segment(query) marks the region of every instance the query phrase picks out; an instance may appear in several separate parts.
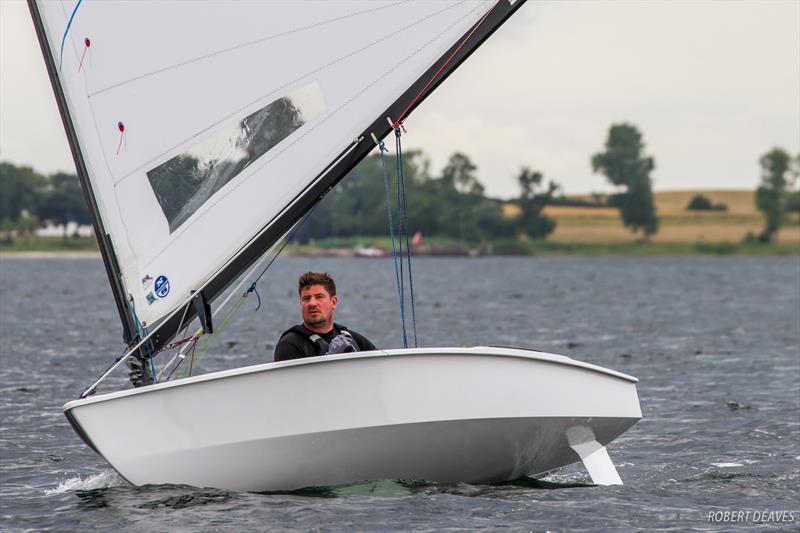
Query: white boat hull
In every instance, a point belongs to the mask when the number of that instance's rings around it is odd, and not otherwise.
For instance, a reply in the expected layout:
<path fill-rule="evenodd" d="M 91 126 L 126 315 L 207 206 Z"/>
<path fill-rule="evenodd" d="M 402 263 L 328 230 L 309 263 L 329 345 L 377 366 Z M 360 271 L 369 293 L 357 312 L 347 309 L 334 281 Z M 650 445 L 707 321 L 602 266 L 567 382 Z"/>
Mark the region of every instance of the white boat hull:
<path fill-rule="evenodd" d="M 65 412 L 79 434 L 125 478 L 135 485 L 170 483 L 254 491 L 288 490 L 310 486 L 328 486 L 375 479 L 421 479 L 435 481 L 494 482 L 543 473 L 580 460 L 580 445 L 604 446 L 642 418 L 634 378 L 557 355 L 513 349 L 480 347 L 389 350 L 257 365 L 73 401 L 65 405 Z"/>

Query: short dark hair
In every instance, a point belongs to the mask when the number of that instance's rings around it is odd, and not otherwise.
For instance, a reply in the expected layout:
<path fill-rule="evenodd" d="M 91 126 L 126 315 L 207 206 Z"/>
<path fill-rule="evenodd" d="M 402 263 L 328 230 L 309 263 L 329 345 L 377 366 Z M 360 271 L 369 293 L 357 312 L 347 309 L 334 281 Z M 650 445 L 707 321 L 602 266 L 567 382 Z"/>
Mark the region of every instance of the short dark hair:
<path fill-rule="evenodd" d="M 311 272 L 307 272 L 300 276 L 298 283 L 298 293 L 301 294 L 304 288 L 314 285 L 321 285 L 326 289 L 330 296 L 336 296 L 336 286 L 334 281 L 327 273 Z"/>

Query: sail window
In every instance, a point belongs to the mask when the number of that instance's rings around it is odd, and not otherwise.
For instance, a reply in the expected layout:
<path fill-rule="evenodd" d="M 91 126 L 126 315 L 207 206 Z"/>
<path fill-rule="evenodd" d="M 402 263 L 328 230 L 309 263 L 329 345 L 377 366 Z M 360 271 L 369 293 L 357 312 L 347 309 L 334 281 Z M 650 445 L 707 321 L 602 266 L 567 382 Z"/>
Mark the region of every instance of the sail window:
<path fill-rule="evenodd" d="M 169 224 L 170 233 L 174 232 L 211 197 L 255 161 L 309 121 L 321 114 L 324 109 L 324 100 L 318 83 L 314 82 L 270 103 L 235 123 L 218 131 L 185 151 L 147 172 L 147 176 L 160 206 Z"/>

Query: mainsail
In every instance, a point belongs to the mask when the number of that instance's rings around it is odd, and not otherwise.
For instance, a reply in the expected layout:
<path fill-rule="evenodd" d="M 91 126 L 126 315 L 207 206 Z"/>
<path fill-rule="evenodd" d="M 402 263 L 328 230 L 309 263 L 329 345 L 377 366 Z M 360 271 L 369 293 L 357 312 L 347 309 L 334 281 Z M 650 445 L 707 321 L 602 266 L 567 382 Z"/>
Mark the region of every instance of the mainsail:
<path fill-rule="evenodd" d="M 85 0 L 42 1 L 28 0 L 81 178 L 86 190 L 111 283 L 129 343 L 138 335 L 138 323 L 166 325 L 153 339 L 156 349 L 168 341 L 188 313 L 179 313 L 198 292 L 210 303 L 375 146 L 370 134 L 382 137 L 401 119 L 523 3 L 505 0 L 358 2 L 108 2 Z"/>

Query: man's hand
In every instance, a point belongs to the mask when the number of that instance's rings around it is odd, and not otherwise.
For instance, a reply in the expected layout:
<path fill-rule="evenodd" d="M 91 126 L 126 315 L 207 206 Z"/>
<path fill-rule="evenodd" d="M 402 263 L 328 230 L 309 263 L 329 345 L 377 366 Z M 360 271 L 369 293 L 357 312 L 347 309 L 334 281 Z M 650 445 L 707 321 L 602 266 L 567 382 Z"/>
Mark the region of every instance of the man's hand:
<path fill-rule="evenodd" d="M 348 331 L 344 331 L 332 339 L 329 345 L 329 348 L 326 355 L 353 352 L 358 352 L 358 346 L 354 338 Z"/>

